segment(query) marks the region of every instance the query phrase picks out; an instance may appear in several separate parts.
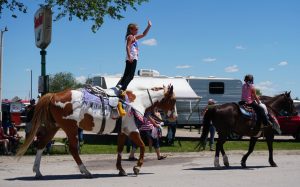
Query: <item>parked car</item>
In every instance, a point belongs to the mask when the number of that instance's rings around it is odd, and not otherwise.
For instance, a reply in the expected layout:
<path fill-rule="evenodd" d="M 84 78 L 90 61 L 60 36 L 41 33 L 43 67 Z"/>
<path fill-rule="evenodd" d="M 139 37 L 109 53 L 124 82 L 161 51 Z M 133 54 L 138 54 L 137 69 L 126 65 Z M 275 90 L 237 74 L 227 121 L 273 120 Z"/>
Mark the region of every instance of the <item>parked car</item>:
<path fill-rule="evenodd" d="M 278 122 L 279 122 L 281 130 L 283 135 L 291 135 L 298 141 L 300 141 L 300 101 L 294 101 L 294 104 L 296 109 L 298 113 L 297 115 L 291 116 L 286 115 L 283 111 L 281 114 L 283 115 L 277 117 Z"/>

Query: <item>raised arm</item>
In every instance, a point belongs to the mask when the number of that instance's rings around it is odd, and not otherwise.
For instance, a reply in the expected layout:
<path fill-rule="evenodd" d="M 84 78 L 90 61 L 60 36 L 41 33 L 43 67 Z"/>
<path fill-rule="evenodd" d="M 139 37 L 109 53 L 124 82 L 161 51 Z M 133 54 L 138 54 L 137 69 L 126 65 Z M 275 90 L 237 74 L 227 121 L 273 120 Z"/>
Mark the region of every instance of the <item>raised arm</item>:
<path fill-rule="evenodd" d="M 147 27 L 142 34 L 135 35 L 137 36 L 134 38 L 139 39 L 140 39 L 146 36 L 152 25 L 152 23 L 149 19 Z"/>

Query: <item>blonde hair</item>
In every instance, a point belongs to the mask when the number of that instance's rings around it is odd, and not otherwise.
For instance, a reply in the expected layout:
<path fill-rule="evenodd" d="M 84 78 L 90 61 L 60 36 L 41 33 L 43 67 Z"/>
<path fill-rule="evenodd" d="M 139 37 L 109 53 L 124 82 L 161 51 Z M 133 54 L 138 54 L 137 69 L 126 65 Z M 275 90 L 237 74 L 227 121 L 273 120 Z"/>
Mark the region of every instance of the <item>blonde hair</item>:
<path fill-rule="evenodd" d="M 131 30 L 134 28 L 138 28 L 138 25 L 134 23 L 130 23 L 127 28 L 126 37 L 125 35 L 125 40 L 127 40 L 127 38 L 130 34 L 131 36 Z"/>

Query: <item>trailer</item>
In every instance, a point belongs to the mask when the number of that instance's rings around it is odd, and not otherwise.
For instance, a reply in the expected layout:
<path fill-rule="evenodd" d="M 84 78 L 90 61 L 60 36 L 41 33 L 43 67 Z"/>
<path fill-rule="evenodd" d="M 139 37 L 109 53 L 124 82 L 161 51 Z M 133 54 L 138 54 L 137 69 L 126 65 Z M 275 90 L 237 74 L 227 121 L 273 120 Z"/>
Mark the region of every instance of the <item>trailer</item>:
<path fill-rule="evenodd" d="M 240 101 L 242 89 L 242 81 L 238 79 L 229 78 L 207 77 L 193 77 L 189 76 L 191 77 L 186 77 L 186 79 L 189 84 L 195 92 L 198 95 L 202 97 L 202 98 L 199 102 L 198 108 L 194 109 L 194 110 L 190 117 L 190 124 L 196 123 L 195 124 L 196 126 L 199 121 L 199 113 L 202 113 L 206 106 L 209 99 L 214 99 L 217 103 L 215 104 L 221 104 Z M 200 124 L 202 124 L 202 117 L 204 116 L 200 116 Z"/>

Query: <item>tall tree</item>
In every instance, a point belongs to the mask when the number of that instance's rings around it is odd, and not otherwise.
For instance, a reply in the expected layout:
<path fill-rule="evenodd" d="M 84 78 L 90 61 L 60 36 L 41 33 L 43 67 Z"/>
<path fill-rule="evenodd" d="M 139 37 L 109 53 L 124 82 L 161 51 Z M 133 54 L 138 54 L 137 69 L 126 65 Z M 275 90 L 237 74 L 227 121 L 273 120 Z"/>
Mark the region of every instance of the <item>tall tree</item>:
<path fill-rule="evenodd" d="M 55 14 L 55 20 L 58 20 L 64 17 L 68 16 L 70 22 L 75 16 L 81 20 L 85 21 L 89 20 L 94 22 L 91 28 L 93 32 L 96 32 L 101 26 L 104 22 L 104 17 L 108 16 L 113 19 L 119 20 L 125 17 L 121 13 L 126 11 L 129 6 L 135 10 L 137 10 L 135 5 L 140 5 L 144 2 L 148 2 L 150 0 L 42 0 L 41 6 L 48 6 L 52 8 Z M 0 19 L 3 9 L 7 8 L 12 12 L 12 16 L 16 18 L 17 17 L 15 13 L 17 11 L 21 12 L 26 13 L 28 8 L 21 0 L 0 0 Z"/>
<path fill-rule="evenodd" d="M 49 92 L 57 92 L 62 91 L 66 89 L 75 89 L 83 86 L 81 85 L 83 84 L 78 83 L 72 74 L 73 73 L 65 72 L 60 72 L 50 76 L 49 81 Z"/>
<path fill-rule="evenodd" d="M 262 94 L 261 90 L 257 88 L 256 89 L 256 95 L 261 96 Z"/>

